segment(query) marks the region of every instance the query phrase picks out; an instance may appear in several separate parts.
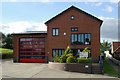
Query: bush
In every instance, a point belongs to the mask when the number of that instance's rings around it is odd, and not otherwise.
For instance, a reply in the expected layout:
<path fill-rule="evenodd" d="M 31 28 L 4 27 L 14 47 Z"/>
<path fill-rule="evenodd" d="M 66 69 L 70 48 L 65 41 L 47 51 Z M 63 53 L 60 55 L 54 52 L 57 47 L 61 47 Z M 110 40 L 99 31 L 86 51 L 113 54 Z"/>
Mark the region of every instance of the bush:
<path fill-rule="evenodd" d="M 66 61 L 67 57 L 72 56 L 72 51 L 68 45 L 63 55 L 60 57 L 59 62 L 62 63 L 66 63 Z"/>
<path fill-rule="evenodd" d="M 100 57 L 101 55 L 102 59 L 106 59 L 105 58 L 104 52 L 100 52 Z"/>
<path fill-rule="evenodd" d="M 87 46 L 86 48 L 83 48 L 85 49 L 81 52 L 88 52 L 88 57 L 90 57 L 90 51 Z"/>
<path fill-rule="evenodd" d="M 2 54 L 2 59 L 13 58 L 13 54 Z M 0 56 L 0 58 L 1 58 L 1 57 Z"/>
<path fill-rule="evenodd" d="M 70 56 L 66 59 L 66 63 L 76 63 L 77 61 L 77 60 L 74 56 Z"/>
<path fill-rule="evenodd" d="M 54 56 L 54 59 L 53 57 L 52 62 L 59 62 L 60 57 L 58 56 Z"/>
<path fill-rule="evenodd" d="M 89 58 L 77 58 L 78 63 L 91 63 L 91 59 Z"/>
<path fill-rule="evenodd" d="M 66 63 L 67 56 L 66 55 L 62 55 L 59 60 L 60 63 Z"/>
<path fill-rule="evenodd" d="M 71 53 L 69 54 L 67 54 L 66 57 L 73 56 L 73 54 Z"/>
<path fill-rule="evenodd" d="M 68 45 L 64 53 L 64 55 L 66 55 L 72 53 L 72 51 Z"/>

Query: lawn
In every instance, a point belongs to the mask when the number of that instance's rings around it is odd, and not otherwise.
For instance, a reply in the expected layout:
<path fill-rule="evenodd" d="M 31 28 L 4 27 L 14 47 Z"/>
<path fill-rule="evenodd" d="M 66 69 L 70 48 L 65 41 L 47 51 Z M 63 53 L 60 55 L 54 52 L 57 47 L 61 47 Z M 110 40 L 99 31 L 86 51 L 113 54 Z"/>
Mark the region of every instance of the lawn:
<path fill-rule="evenodd" d="M 4 59 L 8 59 L 13 57 L 13 50 L 10 49 L 0 48 L 0 60 L 1 58 Z"/>
<path fill-rule="evenodd" d="M 107 75 L 115 77 L 118 77 L 118 74 L 115 70 L 107 61 L 107 59 L 105 59 L 104 61 L 103 59 L 104 70 L 104 74 Z"/>
<path fill-rule="evenodd" d="M 4 54 L 12 54 L 13 52 L 14 51 L 10 49 L 0 48 L 0 55 L 1 53 Z"/>

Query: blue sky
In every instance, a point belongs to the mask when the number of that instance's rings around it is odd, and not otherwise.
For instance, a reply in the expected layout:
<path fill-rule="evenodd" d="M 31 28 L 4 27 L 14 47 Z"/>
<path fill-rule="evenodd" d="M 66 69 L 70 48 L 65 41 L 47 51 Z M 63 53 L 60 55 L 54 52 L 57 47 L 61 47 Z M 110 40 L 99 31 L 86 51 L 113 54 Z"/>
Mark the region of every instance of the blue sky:
<path fill-rule="evenodd" d="M 14 2 L 12 3 L 10 2 L 4 2 L 6 3 L 2 3 L 2 19 L 3 23 L 6 23 L 16 21 L 24 21 L 22 20 L 27 21 L 25 20 L 33 22 L 39 21 L 41 22 L 46 21 L 56 15 L 69 7 L 73 5 L 91 14 L 96 16 L 97 17 L 103 16 L 104 17 L 110 17 L 115 18 L 119 17 L 117 15 L 117 6 L 114 2 L 113 4 L 108 2 L 101 3 L 97 3 L 89 2 L 90 3 L 82 2 L 51 2 L 47 3 L 37 2 L 16 2 L 18 3 Z M 106 10 L 108 9 L 108 8 L 112 10 L 111 12 Z"/>
<path fill-rule="evenodd" d="M 47 30 L 47 28 L 44 24 L 45 22 L 68 8 L 73 5 L 80 9 L 101 19 L 104 21 L 101 27 L 101 39 L 104 40 L 108 40 L 113 41 L 118 39 L 118 21 L 117 23 L 118 15 L 118 4 L 114 2 L 49 2 L 49 0 L 46 1 L 48 2 L 16 2 L 16 0 L 12 0 L 12 2 L 2 2 L 2 4 L 0 4 L 2 8 L 1 9 L 3 10 L 0 10 L 2 14 L 2 22 L 0 24 L 1 29 L 2 27 L 2 32 L 6 34 L 11 33 L 23 32 L 28 31 L 32 31 L 30 30 L 37 31 L 43 31 Z"/>

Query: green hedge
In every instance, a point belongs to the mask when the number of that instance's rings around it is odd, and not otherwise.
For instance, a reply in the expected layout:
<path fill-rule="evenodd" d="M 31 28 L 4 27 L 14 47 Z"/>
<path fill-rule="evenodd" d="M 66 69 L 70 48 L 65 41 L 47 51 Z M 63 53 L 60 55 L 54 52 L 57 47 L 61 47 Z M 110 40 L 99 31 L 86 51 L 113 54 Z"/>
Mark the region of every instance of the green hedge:
<path fill-rule="evenodd" d="M 2 54 L 2 59 L 11 58 L 13 58 L 13 54 Z"/>
<path fill-rule="evenodd" d="M 67 56 L 66 55 L 62 55 L 59 60 L 60 63 L 66 63 Z"/>
<path fill-rule="evenodd" d="M 70 56 L 66 59 L 66 63 L 76 63 L 77 61 L 77 60 L 74 56 Z"/>
<path fill-rule="evenodd" d="M 89 58 L 77 58 L 78 63 L 91 63 L 92 60 Z"/>
<path fill-rule="evenodd" d="M 60 57 L 58 56 L 54 56 L 52 60 L 52 62 L 59 62 Z"/>

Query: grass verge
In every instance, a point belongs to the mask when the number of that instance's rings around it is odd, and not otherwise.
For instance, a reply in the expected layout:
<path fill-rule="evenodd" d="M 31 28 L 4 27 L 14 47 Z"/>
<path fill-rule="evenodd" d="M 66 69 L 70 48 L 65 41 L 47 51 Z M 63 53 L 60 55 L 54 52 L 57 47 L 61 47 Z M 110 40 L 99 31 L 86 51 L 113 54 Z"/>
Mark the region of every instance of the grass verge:
<path fill-rule="evenodd" d="M 13 50 L 10 49 L 0 48 L 0 59 L 8 59 L 13 57 Z"/>
<path fill-rule="evenodd" d="M 14 51 L 10 49 L 0 48 L 0 53 L 3 54 L 12 54 L 13 52 Z"/>
<path fill-rule="evenodd" d="M 118 77 L 118 73 L 116 71 L 107 61 L 107 59 L 104 59 L 103 62 L 104 70 L 104 74 L 110 76 L 114 77 Z"/>

